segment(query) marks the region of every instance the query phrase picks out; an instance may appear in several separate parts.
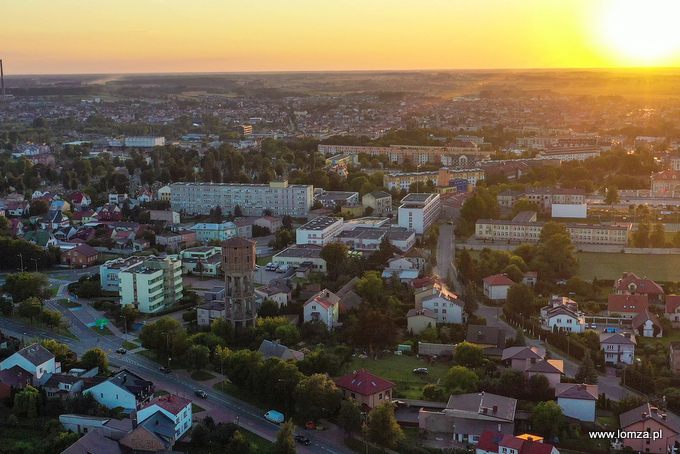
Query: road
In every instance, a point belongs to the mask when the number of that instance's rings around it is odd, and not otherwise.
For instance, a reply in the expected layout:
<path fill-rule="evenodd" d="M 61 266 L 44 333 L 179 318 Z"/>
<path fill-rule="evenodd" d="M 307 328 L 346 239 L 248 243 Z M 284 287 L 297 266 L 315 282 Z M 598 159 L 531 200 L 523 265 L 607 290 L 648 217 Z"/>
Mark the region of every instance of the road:
<path fill-rule="evenodd" d="M 107 351 L 110 365 L 124 368 L 154 382 L 156 388 L 193 398 L 195 389 L 203 389 L 208 395 L 207 399 L 195 399 L 200 406 L 206 408 L 217 421 L 236 421 L 238 416 L 239 424 L 251 431 L 265 438 L 273 441 L 279 429 L 278 426 L 264 419 L 262 410 L 209 387 L 203 388 L 200 383 L 184 376 L 179 371 L 165 375 L 158 370 L 158 364 L 143 356 L 130 353 L 123 355 L 115 353 L 115 349 L 122 346 L 123 339 L 113 336 L 102 336 L 93 331 L 78 317 L 68 317 L 73 322 L 72 331 L 85 333 L 87 337 L 76 340 L 19 322 L 13 319 L 0 318 L 0 330 L 9 335 L 27 340 L 35 338 L 40 339 L 54 339 L 65 344 L 80 356 L 87 350 L 98 346 Z M 349 454 L 354 453 L 342 444 L 342 430 L 337 429 L 320 432 L 312 431 L 300 431 L 313 442 L 309 447 L 298 446 L 298 453 L 328 453 Z"/>

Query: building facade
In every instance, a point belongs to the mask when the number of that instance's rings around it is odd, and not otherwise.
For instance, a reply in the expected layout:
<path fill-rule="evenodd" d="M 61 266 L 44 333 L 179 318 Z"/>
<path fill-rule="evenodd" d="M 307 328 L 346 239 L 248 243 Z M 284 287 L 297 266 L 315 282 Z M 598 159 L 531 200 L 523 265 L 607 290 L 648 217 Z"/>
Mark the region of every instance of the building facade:
<path fill-rule="evenodd" d="M 398 216 L 398 226 L 414 231 L 418 234 L 424 234 L 432 227 L 439 218 L 441 211 L 441 200 L 439 194 L 431 194 L 411 193 L 401 200 L 402 205 L 399 207 Z"/>
<path fill-rule="evenodd" d="M 334 241 L 336 237 L 342 229 L 343 223 L 343 219 L 334 217 L 316 217 L 303 225 L 296 230 L 296 244 L 301 245 L 309 244 L 314 245 L 324 246 Z"/>
<path fill-rule="evenodd" d="M 121 306 L 132 305 L 142 313 L 154 313 L 176 304 L 183 297 L 182 272 L 181 260 L 168 257 L 163 258 L 151 256 L 145 258 L 142 262 L 124 269 L 119 272 Z"/>

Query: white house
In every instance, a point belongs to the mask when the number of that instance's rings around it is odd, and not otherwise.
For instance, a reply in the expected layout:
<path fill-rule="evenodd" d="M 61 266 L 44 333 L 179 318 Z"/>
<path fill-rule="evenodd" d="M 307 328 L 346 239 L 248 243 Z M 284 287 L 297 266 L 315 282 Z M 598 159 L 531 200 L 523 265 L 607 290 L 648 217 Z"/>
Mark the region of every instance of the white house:
<path fill-rule="evenodd" d="M 587 422 L 595 422 L 595 412 L 596 402 L 598 398 L 598 389 L 597 385 L 578 384 L 570 383 L 559 383 L 555 389 L 555 395 L 558 404 L 562 409 L 564 415 L 570 417 Z"/>
<path fill-rule="evenodd" d="M 107 380 L 91 387 L 83 391 L 91 393 L 96 401 L 111 409 L 119 407 L 123 408 L 125 413 L 129 413 L 136 410 L 147 403 L 153 395 L 154 389 L 153 382 L 146 380 L 135 374 L 125 369 L 123 369 Z"/>
<path fill-rule="evenodd" d="M 663 329 L 658 317 L 655 313 L 651 313 L 646 309 L 645 310 L 633 318 L 631 322 L 632 327 L 636 334 L 646 337 L 663 337 Z"/>
<path fill-rule="evenodd" d="M 332 292 L 327 289 L 323 289 L 303 304 L 303 322 L 320 321 L 324 322 L 330 330 L 338 320 L 339 310 L 339 302 L 340 298 Z"/>
<path fill-rule="evenodd" d="M 23 348 L 1 362 L 0 363 L 0 370 L 8 369 L 17 366 L 33 375 L 34 379 L 33 384 L 43 383 L 52 374 L 61 372 L 61 364 L 55 361 L 55 357 L 51 352 L 41 345 L 37 343 Z"/>
<path fill-rule="evenodd" d="M 410 270 L 416 267 L 409 261 L 404 258 L 392 258 L 388 260 L 388 266 L 387 270 Z"/>
<path fill-rule="evenodd" d="M 623 363 L 629 365 L 633 365 L 636 341 L 635 336 L 631 334 L 609 333 L 600 333 L 600 349 L 605 352 L 605 363 L 614 364 Z"/>
<path fill-rule="evenodd" d="M 584 332 L 586 328 L 585 315 L 582 311 L 578 310 L 578 303 L 566 297 L 553 297 L 549 304 L 541 309 L 541 317 L 542 327 L 547 330 L 552 331 L 556 329 L 562 331 L 580 333 Z"/>
<path fill-rule="evenodd" d="M 284 285 L 276 284 L 269 284 L 255 289 L 256 300 L 262 301 L 265 299 L 270 299 L 276 302 L 280 308 L 287 305 L 291 301 L 292 293 L 290 289 Z"/>
<path fill-rule="evenodd" d="M 180 439 L 192 426 L 192 400 L 170 394 L 161 396 L 155 398 L 138 410 L 137 417 L 138 423 L 142 423 L 157 412 L 161 412 L 175 422 L 175 440 Z"/>
<path fill-rule="evenodd" d="M 446 323 L 463 324 L 463 302 L 459 301 L 458 299 L 445 297 L 443 293 L 436 294 L 426 297 L 421 300 L 422 309 L 428 309 L 433 311 L 437 318 L 437 323 Z"/>
<path fill-rule="evenodd" d="M 300 245 L 309 244 L 324 246 L 334 241 L 336 236 L 342 231 L 343 219 L 341 218 L 320 216 L 313 219 L 303 225 L 296 230 L 296 244 Z"/>
<path fill-rule="evenodd" d="M 486 297 L 492 300 L 503 300 L 507 299 L 508 288 L 515 283 L 505 275 L 501 274 L 498 274 L 489 276 L 483 279 L 483 292 Z"/>

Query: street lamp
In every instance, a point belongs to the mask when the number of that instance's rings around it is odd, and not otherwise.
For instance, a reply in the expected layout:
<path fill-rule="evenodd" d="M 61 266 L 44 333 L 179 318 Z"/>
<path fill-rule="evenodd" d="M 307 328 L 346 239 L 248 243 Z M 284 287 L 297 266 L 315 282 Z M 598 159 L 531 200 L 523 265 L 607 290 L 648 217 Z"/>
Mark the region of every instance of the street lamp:
<path fill-rule="evenodd" d="M 121 316 L 124 320 L 125 339 L 126 341 L 128 340 L 127 333 L 127 323 L 126 316 Z"/>
<path fill-rule="evenodd" d="M 39 259 L 33 258 L 31 258 L 32 261 L 34 261 L 35 265 L 36 274 L 38 271 L 38 263 Z"/>
<path fill-rule="evenodd" d="M 20 261 L 21 265 L 20 270 L 23 274 L 24 270 L 23 261 L 23 255 L 24 254 L 20 253 L 17 255 L 20 257 L 21 263 Z"/>

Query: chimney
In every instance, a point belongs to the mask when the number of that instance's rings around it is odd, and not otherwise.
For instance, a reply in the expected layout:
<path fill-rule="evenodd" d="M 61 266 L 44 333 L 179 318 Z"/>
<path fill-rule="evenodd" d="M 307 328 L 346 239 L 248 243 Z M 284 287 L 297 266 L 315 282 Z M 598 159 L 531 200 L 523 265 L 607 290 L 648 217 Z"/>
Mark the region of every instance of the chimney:
<path fill-rule="evenodd" d="M 497 405 L 493 405 L 493 412 L 496 413 L 498 412 L 498 407 Z"/>
<path fill-rule="evenodd" d="M 667 419 L 667 415 L 666 413 L 662 413 L 661 416 L 662 420 L 666 420 Z"/>
<path fill-rule="evenodd" d="M 132 424 L 132 428 L 133 430 L 137 428 L 138 424 L 137 412 L 135 411 L 134 411 L 130 413 L 130 417 Z"/>
<path fill-rule="evenodd" d="M 625 280 L 626 277 L 628 277 L 628 273 L 627 272 L 623 272 L 622 275 L 622 276 Z"/>
<path fill-rule="evenodd" d="M 642 419 L 645 419 L 649 417 L 649 414 L 646 412 L 642 412 Z"/>
<path fill-rule="evenodd" d="M 122 376 L 122 382 L 125 383 L 127 378 L 127 376 L 128 375 L 124 374 Z"/>
<path fill-rule="evenodd" d="M 488 412 L 488 408 L 487 407 L 483 407 L 482 409 L 482 413 L 485 414 L 489 413 Z"/>
<path fill-rule="evenodd" d="M 651 411 L 655 414 L 659 413 L 658 412 L 658 407 L 651 407 Z"/>

